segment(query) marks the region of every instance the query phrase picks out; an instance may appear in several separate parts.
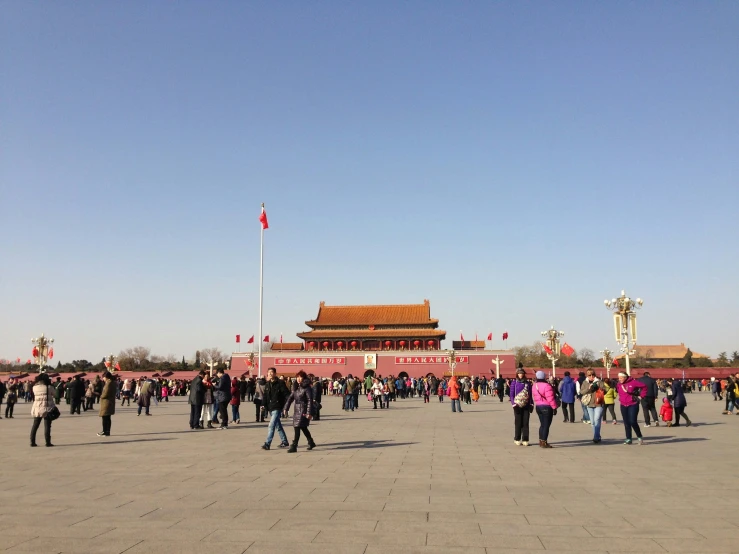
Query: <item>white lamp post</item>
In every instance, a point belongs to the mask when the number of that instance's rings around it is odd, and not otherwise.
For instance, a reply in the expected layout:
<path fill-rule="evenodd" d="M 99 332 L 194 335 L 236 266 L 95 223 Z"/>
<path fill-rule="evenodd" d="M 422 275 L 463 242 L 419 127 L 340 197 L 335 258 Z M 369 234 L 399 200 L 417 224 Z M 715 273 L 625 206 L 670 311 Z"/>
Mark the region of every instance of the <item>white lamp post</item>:
<path fill-rule="evenodd" d="M 456 353 L 454 350 L 450 350 L 447 358 L 451 373 L 452 376 L 454 376 L 454 372 L 457 364 L 456 359 Z"/>
<path fill-rule="evenodd" d="M 39 367 L 39 372 L 41 373 L 45 372 L 45 367 L 49 358 L 50 352 L 53 357 L 53 349 L 51 346 L 54 342 L 53 338 L 50 339 L 45 337 L 43 333 L 39 337 L 31 339 L 31 342 L 35 345 L 33 354 L 35 362 Z"/>
<path fill-rule="evenodd" d="M 630 356 L 635 354 L 634 348 L 637 341 L 637 321 L 636 310 L 641 309 L 643 305 L 643 300 L 638 297 L 635 301 L 627 296 L 623 290 L 620 297 L 604 301 L 606 308 L 614 312 L 614 329 L 616 341 L 620 344 L 620 350 L 625 354 L 626 368 L 626 373 L 630 376 Z"/>
<path fill-rule="evenodd" d="M 561 347 L 560 338 L 566 333 L 556 330 L 553 325 L 549 330 L 541 332 L 541 334 L 546 340 L 547 349 L 546 349 L 547 358 L 552 362 L 552 377 L 556 378 L 556 363 L 560 357 Z"/>
<path fill-rule="evenodd" d="M 610 370 L 612 366 L 613 362 L 612 352 L 607 348 L 599 352 L 602 356 L 603 365 L 606 370 L 607 374 L 607 378 L 610 379 Z"/>

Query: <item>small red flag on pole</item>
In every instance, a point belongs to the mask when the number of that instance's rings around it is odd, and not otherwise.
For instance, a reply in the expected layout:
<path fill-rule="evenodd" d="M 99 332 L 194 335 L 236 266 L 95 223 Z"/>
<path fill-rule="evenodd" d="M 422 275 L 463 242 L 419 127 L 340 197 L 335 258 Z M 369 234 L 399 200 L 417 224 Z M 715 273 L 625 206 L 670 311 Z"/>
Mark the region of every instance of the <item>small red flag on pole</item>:
<path fill-rule="evenodd" d="M 464 342 L 464 337 L 462 331 L 460 331 L 460 339 L 463 344 Z"/>
<path fill-rule="evenodd" d="M 240 334 L 237 334 L 236 337 L 236 343 L 240 343 Z"/>
<path fill-rule="evenodd" d="M 252 335 L 247 342 L 247 344 L 253 344 L 254 342 L 254 337 L 255 339 L 254 335 Z"/>
<path fill-rule="evenodd" d="M 280 344 L 284 343 L 283 342 L 283 336 L 281 332 L 280 337 Z"/>
<path fill-rule="evenodd" d="M 562 346 L 561 351 L 562 353 L 567 356 L 571 356 L 576 351 L 568 344 L 566 343 Z"/>
<path fill-rule="evenodd" d="M 508 338 L 508 333 L 507 331 L 503 333 L 502 338 L 505 342 Z"/>
<path fill-rule="evenodd" d="M 488 335 L 487 339 L 488 341 L 492 341 L 493 339 L 493 335 L 491 331 Z"/>
<path fill-rule="evenodd" d="M 546 353 L 550 355 L 552 354 L 552 351 L 550 347 L 543 343 L 542 342 L 542 346 Z"/>
<path fill-rule="evenodd" d="M 261 223 L 262 229 L 267 229 L 269 228 L 267 216 L 264 206 L 262 206 L 261 211 L 259 218 L 259 220 Z"/>
<path fill-rule="evenodd" d="M 264 336 L 263 342 L 267 343 L 271 341 L 270 340 L 269 335 L 265 335 L 265 338 Z"/>
<path fill-rule="evenodd" d="M 121 368 L 119 363 L 116 363 L 115 367 L 115 371 L 116 370 L 120 371 L 121 369 Z"/>
<path fill-rule="evenodd" d="M 49 359 L 53 359 L 54 355 L 54 351 L 53 347 L 49 349 L 48 357 Z"/>

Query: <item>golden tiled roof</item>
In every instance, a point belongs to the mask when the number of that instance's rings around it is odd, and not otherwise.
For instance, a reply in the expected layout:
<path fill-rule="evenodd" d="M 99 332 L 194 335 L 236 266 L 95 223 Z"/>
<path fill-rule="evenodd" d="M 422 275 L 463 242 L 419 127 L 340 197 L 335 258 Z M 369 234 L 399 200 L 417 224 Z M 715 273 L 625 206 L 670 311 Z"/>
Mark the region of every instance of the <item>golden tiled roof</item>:
<path fill-rule="evenodd" d="M 299 351 L 303 349 L 303 343 L 274 343 L 270 346 L 272 351 Z"/>
<path fill-rule="evenodd" d="M 411 339 L 432 338 L 440 340 L 445 339 L 446 331 L 435 329 L 385 329 L 371 330 L 367 329 L 359 330 L 325 330 L 319 329 L 302 333 L 298 333 L 297 336 L 303 339 L 309 339 L 313 338 L 320 339 L 382 339 L 386 338 Z"/>
<path fill-rule="evenodd" d="M 472 348 L 485 348 L 486 346 L 485 341 L 481 341 L 453 341 L 453 349 Z"/>
<path fill-rule="evenodd" d="M 428 300 L 424 300 L 424 304 L 379 305 L 331 306 L 327 306 L 322 300 L 316 320 L 306 321 L 308 327 L 332 326 L 381 325 L 417 325 L 428 324 L 438 325 L 438 319 L 430 319 L 430 305 Z"/>

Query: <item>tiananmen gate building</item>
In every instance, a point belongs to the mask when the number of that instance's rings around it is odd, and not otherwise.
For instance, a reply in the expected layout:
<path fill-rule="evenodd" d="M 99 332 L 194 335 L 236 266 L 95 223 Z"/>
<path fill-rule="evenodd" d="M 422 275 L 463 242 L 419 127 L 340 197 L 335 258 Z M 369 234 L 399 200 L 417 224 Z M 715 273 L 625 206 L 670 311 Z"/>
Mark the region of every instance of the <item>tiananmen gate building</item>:
<path fill-rule="evenodd" d="M 296 334 L 303 342 L 272 344 L 271 350 L 262 352 L 262 374 L 269 367 L 276 367 L 279 373 L 291 375 L 301 370 L 323 377 L 386 375 L 419 377 L 433 374 L 439 377 L 450 372 L 447 350 L 441 348 L 442 341 L 446 339 L 446 331 L 439 329 L 439 320 L 431 317 L 430 304 L 427 299 L 421 304 L 333 306 L 320 302 L 317 317 L 304 322 L 310 330 Z M 499 360 L 501 375 L 514 375 L 514 354 L 507 350 L 485 350 L 485 341 L 453 341 L 456 354 L 455 375 L 495 375 L 495 360 Z M 231 370 L 234 375 L 257 372 L 253 364 L 254 353 L 242 352 L 232 354 Z"/>

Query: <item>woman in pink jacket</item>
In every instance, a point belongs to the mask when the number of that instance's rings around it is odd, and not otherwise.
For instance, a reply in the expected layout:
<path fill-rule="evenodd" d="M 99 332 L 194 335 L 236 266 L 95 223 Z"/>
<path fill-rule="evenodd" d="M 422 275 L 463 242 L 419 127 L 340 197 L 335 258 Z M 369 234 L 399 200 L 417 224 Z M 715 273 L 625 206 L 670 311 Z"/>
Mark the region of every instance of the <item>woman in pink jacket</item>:
<path fill-rule="evenodd" d="M 546 374 L 542 371 L 536 371 L 536 381 L 532 387 L 532 396 L 536 411 L 540 420 L 539 439 L 539 445 L 543 448 L 553 448 L 548 442 L 548 438 L 550 427 L 554 417 L 557 413 L 557 406 L 554 391 L 552 387 L 546 380 Z"/>
<path fill-rule="evenodd" d="M 624 424 L 626 439 L 623 444 L 628 445 L 632 445 L 632 429 L 636 435 L 639 446 L 643 444 L 642 434 L 637 421 L 641 397 L 642 398 L 646 397 L 647 389 L 646 384 L 636 380 L 628 375 L 624 372 L 619 372 L 618 377 L 619 384 L 616 387 L 618 393 L 622 416 Z"/>

